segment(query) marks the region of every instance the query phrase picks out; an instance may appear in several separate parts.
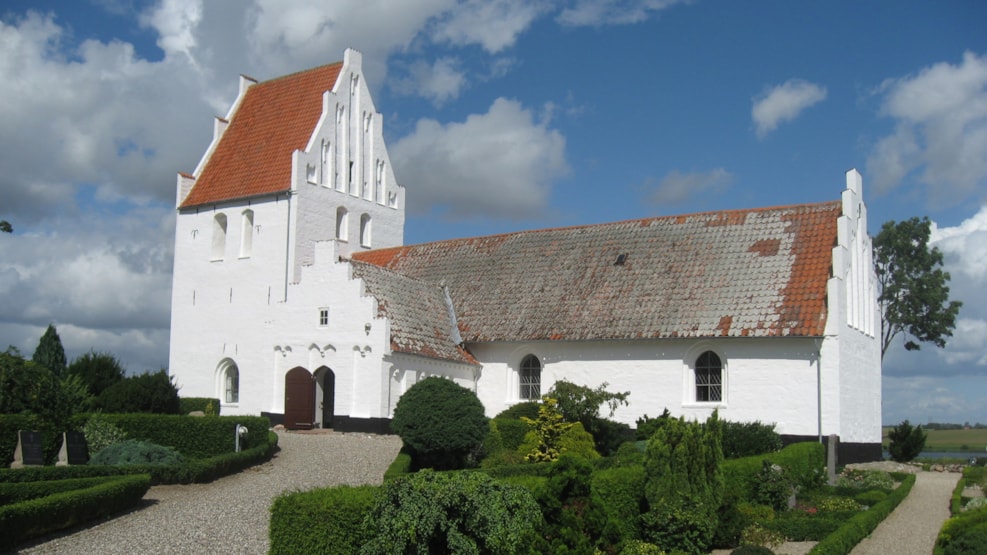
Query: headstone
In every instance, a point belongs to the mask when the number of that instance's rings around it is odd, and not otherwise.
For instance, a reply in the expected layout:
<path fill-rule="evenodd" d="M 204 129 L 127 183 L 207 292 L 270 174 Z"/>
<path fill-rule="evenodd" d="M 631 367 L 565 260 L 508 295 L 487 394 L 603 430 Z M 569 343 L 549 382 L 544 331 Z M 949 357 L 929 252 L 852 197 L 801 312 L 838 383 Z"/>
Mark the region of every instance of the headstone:
<path fill-rule="evenodd" d="M 63 434 L 63 439 L 62 446 L 59 452 L 58 459 L 56 466 L 77 465 L 82 465 L 87 463 L 89 458 L 88 453 L 88 447 L 83 432 L 69 431 Z"/>
<path fill-rule="evenodd" d="M 44 465 L 44 457 L 42 437 L 41 432 L 29 431 L 18 431 L 18 444 L 14 453 L 14 459 L 9 468 L 20 468 L 31 465 Z"/>
<path fill-rule="evenodd" d="M 837 480 L 836 469 L 838 461 L 837 458 L 837 453 L 839 445 L 839 436 L 835 435 L 828 435 L 827 456 L 827 475 L 828 483 L 834 486 Z"/>

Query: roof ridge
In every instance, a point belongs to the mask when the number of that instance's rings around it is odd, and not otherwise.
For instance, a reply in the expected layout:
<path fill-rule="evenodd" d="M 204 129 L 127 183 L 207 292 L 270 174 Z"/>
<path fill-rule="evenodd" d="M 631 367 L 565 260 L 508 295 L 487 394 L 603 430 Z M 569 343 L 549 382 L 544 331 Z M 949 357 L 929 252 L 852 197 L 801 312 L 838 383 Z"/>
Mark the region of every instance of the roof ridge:
<path fill-rule="evenodd" d="M 284 75 L 276 76 L 266 80 L 261 81 L 257 81 L 254 87 L 263 85 L 300 76 L 307 73 L 314 72 L 328 68 L 332 66 L 341 66 L 344 62 L 340 60 L 340 61 L 333 62 L 305 69 L 303 69 Z M 251 79 L 253 78 L 246 76 L 244 76 Z"/>
<path fill-rule="evenodd" d="M 428 245 L 439 245 L 449 243 L 511 237 L 544 233 L 622 225 L 665 220 L 677 220 L 714 215 L 725 215 L 747 213 L 763 213 L 790 210 L 800 208 L 821 208 L 829 206 L 841 207 L 841 200 L 819 202 L 738 209 L 715 210 L 673 215 L 653 216 L 606 222 L 542 228 L 514 231 L 485 235 L 445 239 L 395 247 L 390 247 L 370 250 L 364 252 L 377 252 L 395 249 L 408 249 Z"/>

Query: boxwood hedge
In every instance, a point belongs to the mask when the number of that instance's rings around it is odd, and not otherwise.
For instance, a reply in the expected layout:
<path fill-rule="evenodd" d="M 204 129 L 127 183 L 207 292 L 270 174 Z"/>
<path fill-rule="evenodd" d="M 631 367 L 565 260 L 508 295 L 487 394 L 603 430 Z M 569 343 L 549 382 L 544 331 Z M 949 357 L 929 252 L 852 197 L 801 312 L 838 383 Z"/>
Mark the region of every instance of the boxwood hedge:
<path fill-rule="evenodd" d="M 286 493 L 276 497 L 272 505 L 269 534 L 270 540 L 270 555 L 293 555 L 303 553 L 332 553 L 342 555 L 356 553 L 369 538 L 364 537 L 362 523 L 374 502 L 379 486 L 340 486 L 303 492 Z"/>
<path fill-rule="evenodd" d="M 810 555 L 846 555 L 865 537 L 871 533 L 898 505 L 907 496 L 914 484 L 916 479 L 915 474 L 909 474 L 899 486 L 884 500 L 865 511 L 860 512 L 848 519 L 834 532 L 822 540 L 810 551 Z"/>
<path fill-rule="evenodd" d="M 102 419 L 120 428 L 126 433 L 128 438 L 140 440 L 174 448 L 185 457 L 194 458 L 208 458 L 234 451 L 235 441 L 234 431 L 238 423 L 248 428 L 248 434 L 245 441 L 241 440 L 241 446 L 252 447 L 266 443 L 270 422 L 267 417 L 248 416 L 196 417 L 179 415 L 141 414 L 100 414 Z M 73 429 L 80 430 L 91 415 L 87 414 L 77 414 L 69 421 Z"/>
<path fill-rule="evenodd" d="M 150 477 L 146 474 L 117 477 L 86 488 L 65 491 L 16 503 L 0 506 L 0 549 L 9 548 L 26 539 L 106 516 L 132 507 L 140 501 L 150 486 Z"/>

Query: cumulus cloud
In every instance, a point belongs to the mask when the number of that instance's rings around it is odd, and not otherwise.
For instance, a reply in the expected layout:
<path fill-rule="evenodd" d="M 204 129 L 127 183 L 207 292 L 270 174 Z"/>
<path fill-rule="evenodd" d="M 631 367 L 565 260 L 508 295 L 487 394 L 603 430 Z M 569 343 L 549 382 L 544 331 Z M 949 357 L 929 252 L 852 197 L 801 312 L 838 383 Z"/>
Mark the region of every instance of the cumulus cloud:
<path fill-rule="evenodd" d="M 465 121 L 443 124 L 431 119 L 420 119 L 413 133 L 395 142 L 389 149 L 392 162 L 403 184 L 408 188 L 409 211 L 424 213 L 431 207 L 442 207 L 450 219 L 462 219 L 477 216 L 496 218 L 522 219 L 540 214 L 546 209 L 553 182 L 568 172 L 565 156 L 565 138 L 556 130 L 550 129 L 545 121 L 537 122 L 533 113 L 514 100 L 497 98 L 486 113 L 470 115 Z"/>
<path fill-rule="evenodd" d="M 684 202 L 691 197 L 721 192 L 728 188 L 733 178 L 731 174 L 722 168 L 717 168 L 707 172 L 682 173 L 676 170 L 670 172 L 660 181 L 655 189 L 650 195 L 650 200 L 657 204 L 672 204 Z"/>
<path fill-rule="evenodd" d="M 435 26 L 432 38 L 437 41 L 446 41 L 454 45 L 478 44 L 487 52 L 495 54 L 513 45 L 516 41 L 518 36 L 530 26 L 532 22 L 551 8 L 551 3 L 544 0 L 532 1 L 504 0 L 466 0 L 443 16 Z"/>
<path fill-rule="evenodd" d="M 957 377 L 946 378 L 940 377 L 897 377 L 885 375 L 882 386 L 882 420 L 885 425 L 895 425 L 908 418 L 914 424 L 929 422 L 987 422 L 987 414 L 984 410 L 982 402 L 978 398 L 980 387 L 977 381 L 983 378 Z"/>
<path fill-rule="evenodd" d="M 556 18 L 559 23 L 569 26 L 589 26 L 598 27 L 608 25 L 635 24 L 645 21 L 654 13 L 668 8 L 677 4 L 687 3 L 691 0 L 577 0 L 574 6 L 563 9 Z"/>
<path fill-rule="evenodd" d="M 408 68 L 408 76 L 404 78 L 395 78 L 390 80 L 391 89 L 400 94 L 415 95 L 429 99 L 437 106 L 458 97 L 466 82 L 465 74 L 459 69 L 459 61 L 452 57 L 444 57 L 437 60 L 431 65 L 421 60 L 414 63 Z"/>
<path fill-rule="evenodd" d="M 960 202 L 982 196 L 987 173 L 987 56 L 966 52 L 959 64 L 941 62 L 923 69 L 916 74 L 885 81 L 876 91 L 882 99 L 881 113 L 894 120 L 894 131 L 876 142 L 868 158 L 867 167 L 877 190 L 885 193 L 899 186 L 911 177 L 925 187 L 928 197 L 940 205 Z"/>
<path fill-rule="evenodd" d="M 824 100 L 828 94 L 826 88 L 800 79 L 790 79 L 784 83 L 771 88 L 753 98 L 752 117 L 758 138 L 762 138 L 775 129 L 782 123 L 793 120 L 797 117 L 806 109 Z"/>

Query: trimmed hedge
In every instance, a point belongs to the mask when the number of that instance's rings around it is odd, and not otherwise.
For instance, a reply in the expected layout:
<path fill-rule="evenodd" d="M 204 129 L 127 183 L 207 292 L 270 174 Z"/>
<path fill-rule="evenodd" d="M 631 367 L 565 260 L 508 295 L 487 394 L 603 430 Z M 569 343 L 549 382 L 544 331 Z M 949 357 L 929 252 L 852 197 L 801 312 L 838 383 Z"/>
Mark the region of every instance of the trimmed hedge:
<path fill-rule="evenodd" d="M 987 508 L 982 508 L 977 510 L 958 513 L 953 516 L 944 523 L 938 535 L 935 548 L 935 553 L 946 553 L 952 543 L 958 538 L 962 536 L 972 529 L 987 526 Z"/>
<path fill-rule="evenodd" d="M 58 493 L 91 487 L 101 483 L 118 479 L 118 476 L 104 477 L 80 478 L 53 481 L 0 483 L 0 506 L 17 503 Z"/>
<path fill-rule="evenodd" d="M 150 477 L 145 474 L 119 477 L 91 487 L 58 493 L 9 505 L 0 506 L 0 548 L 9 548 L 24 540 L 119 512 L 138 504 L 150 486 Z"/>
<path fill-rule="evenodd" d="M 513 451 L 517 450 L 524 441 L 525 436 L 532 427 L 525 422 L 517 419 L 497 418 L 493 420 L 501 437 L 503 449 Z"/>
<path fill-rule="evenodd" d="M 128 438 L 140 440 L 174 448 L 185 457 L 199 459 L 217 456 L 234 451 L 235 443 L 234 432 L 237 424 L 248 427 L 248 433 L 245 443 L 247 448 L 266 444 L 270 423 L 268 417 L 246 416 L 229 416 L 210 418 L 179 415 L 136 414 L 100 414 L 102 419 L 117 426 L 126 433 Z M 92 414 L 77 414 L 69 422 L 73 428 L 79 431 Z M 241 448 L 245 444 L 241 439 Z"/>
<path fill-rule="evenodd" d="M 304 492 L 286 493 L 276 497 L 271 507 L 271 516 L 269 532 L 270 542 L 269 555 L 294 555 L 304 553 L 332 553 L 340 555 L 355 554 L 370 538 L 364 537 L 362 521 L 370 511 L 380 487 L 367 485 L 353 487 L 346 485 Z"/>
<path fill-rule="evenodd" d="M 866 511 L 858 513 L 844 522 L 835 532 L 829 535 L 809 551 L 810 555 L 846 555 L 864 538 L 868 535 L 905 499 L 912 488 L 916 479 L 915 475 L 909 474 L 904 480 L 887 498 Z"/>
<path fill-rule="evenodd" d="M 269 459 L 277 447 L 278 437 L 275 432 L 266 432 L 269 441 L 238 453 L 231 452 L 209 458 L 188 460 L 184 463 L 175 465 L 92 466 L 93 465 L 65 466 L 26 467 L 21 469 L 0 469 L 0 482 L 22 482 L 130 474 L 150 474 L 153 485 L 170 484 L 206 483 L 227 475 L 232 474 Z"/>
<path fill-rule="evenodd" d="M 814 442 L 803 442 L 789 445 L 778 452 L 724 461 L 721 467 L 725 485 L 726 498 L 754 500 L 754 487 L 757 476 L 763 466 L 763 461 L 767 460 L 784 468 L 786 476 L 803 489 L 812 490 L 825 480 L 825 449 L 822 444 Z"/>
<path fill-rule="evenodd" d="M 384 473 L 383 480 L 385 482 L 392 480 L 404 475 L 408 474 L 411 470 L 412 459 L 410 454 L 405 452 L 402 450 Z"/>
<path fill-rule="evenodd" d="M 187 415 L 194 411 L 201 411 L 207 415 L 210 415 L 207 409 L 211 403 L 212 407 L 212 415 L 217 416 L 221 414 L 221 404 L 220 399 L 216 398 L 200 397 L 179 397 L 179 406 L 180 414 Z"/>

